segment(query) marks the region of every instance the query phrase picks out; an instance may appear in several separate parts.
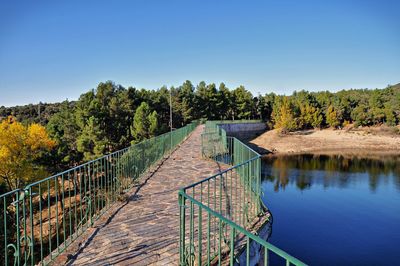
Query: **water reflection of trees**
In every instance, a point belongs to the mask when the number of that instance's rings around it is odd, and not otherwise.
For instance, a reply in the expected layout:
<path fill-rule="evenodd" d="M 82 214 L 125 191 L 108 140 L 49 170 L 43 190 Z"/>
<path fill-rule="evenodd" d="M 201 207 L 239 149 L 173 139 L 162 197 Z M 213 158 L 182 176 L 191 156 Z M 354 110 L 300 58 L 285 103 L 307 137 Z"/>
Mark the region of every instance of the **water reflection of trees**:
<path fill-rule="evenodd" d="M 293 155 L 289 156 L 269 157 L 263 160 L 263 176 L 265 180 L 274 184 L 274 190 L 278 191 L 285 188 L 290 182 L 295 182 L 297 189 L 304 190 L 310 188 L 312 184 L 318 183 L 326 187 L 334 186 L 343 188 L 358 180 L 355 179 L 361 174 L 367 174 L 369 179 L 369 185 L 371 190 L 375 190 L 381 182 L 390 182 L 390 179 L 400 191 L 400 156 L 386 156 L 378 158 L 366 158 L 343 156 L 337 155 L 333 156 L 321 155 Z"/>

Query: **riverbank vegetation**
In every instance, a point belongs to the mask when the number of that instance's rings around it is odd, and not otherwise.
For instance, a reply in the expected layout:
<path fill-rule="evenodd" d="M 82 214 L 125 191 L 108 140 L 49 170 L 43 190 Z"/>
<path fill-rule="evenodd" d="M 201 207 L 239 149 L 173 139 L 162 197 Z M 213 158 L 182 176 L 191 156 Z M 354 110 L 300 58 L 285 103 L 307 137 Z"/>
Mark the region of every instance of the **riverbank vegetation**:
<path fill-rule="evenodd" d="M 184 82 L 181 86 L 169 88 L 165 87 L 155 90 L 138 89 L 133 87 L 125 88 L 112 82 L 108 81 L 81 95 L 78 100 L 51 104 L 45 103 L 11 107 L 0 107 L 0 119 L 5 120 L 11 117 L 26 127 L 36 124 L 46 128 L 46 133 L 54 144 L 40 152 L 40 158 L 29 157 L 31 162 L 53 173 L 69 168 L 83 162 L 120 149 L 142 140 L 169 131 L 169 105 L 171 92 L 173 128 L 178 128 L 196 119 L 224 120 L 251 119 L 260 119 L 266 122 L 270 128 L 278 128 L 281 133 L 304 129 L 339 128 L 352 124 L 360 126 L 382 125 L 394 126 L 400 124 L 400 84 L 382 89 L 367 90 L 363 89 L 342 90 L 334 93 L 326 91 L 320 92 L 298 91 L 289 96 L 270 93 L 263 95 L 254 95 L 243 86 L 230 90 L 223 82 L 219 86 L 202 82 L 195 86 L 189 81 Z M 0 182 L 6 183 L 4 177 Z"/>
<path fill-rule="evenodd" d="M 271 120 L 274 127 L 289 131 L 304 129 L 328 127 L 339 128 L 353 123 L 357 126 L 368 126 L 385 124 L 389 126 L 394 126 L 400 123 L 400 85 L 390 86 L 384 89 L 366 90 L 345 90 L 334 93 L 326 91 L 324 92 L 309 92 L 305 91 L 295 92 L 290 96 L 275 96 L 272 105 L 272 113 Z"/>

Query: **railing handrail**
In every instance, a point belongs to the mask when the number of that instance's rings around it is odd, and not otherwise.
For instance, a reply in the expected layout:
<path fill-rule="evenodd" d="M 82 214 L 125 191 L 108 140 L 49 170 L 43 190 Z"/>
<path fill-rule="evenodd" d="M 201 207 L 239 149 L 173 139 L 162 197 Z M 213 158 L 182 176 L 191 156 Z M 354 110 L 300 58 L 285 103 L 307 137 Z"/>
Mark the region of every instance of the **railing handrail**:
<path fill-rule="evenodd" d="M 24 191 L 22 190 L 24 189 L 18 188 L 16 189 L 15 189 L 11 191 L 1 194 L 0 193 L 0 198 L 13 194 L 20 191 Z"/>
<path fill-rule="evenodd" d="M 108 153 L 97 158 L 83 163 L 52 175 L 34 182 L 30 183 L 24 187 L 22 188 L 17 188 L 20 190 L 27 190 L 32 186 L 36 185 L 42 182 L 52 179 L 56 177 L 67 173 L 74 170 L 80 169 L 80 168 L 100 160 L 117 154 L 123 152 L 127 151 L 134 148 L 137 146 L 142 144 L 148 141 L 158 138 L 160 138 L 169 134 L 171 134 L 171 131 L 146 139 L 145 139 L 138 143 L 133 144 L 128 147 L 115 151 Z M 172 131 L 173 132 L 184 128 L 186 126 L 179 128 Z M 0 196 L 2 196 L 5 194 L 1 194 Z M 194 120 L 192 123 L 195 122 Z"/>
<path fill-rule="evenodd" d="M 261 155 L 253 149 L 247 145 L 245 144 L 240 140 L 236 138 L 235 137 L 236 141 L 237 141 L 243 145 L 246 146 L 247 150 L 248 149 L 257 155 L 258 158 L 261 158 Z M 233 136 L 232 138 L 234 138 Z"/>
<path fill-rule="evenodd" d="M 233 227 L 241 233 L 245 235 L 258 243 L 259 243 L 276 254 L 294 264 L 298 265 L 302 265 L 306 266 L 306 264 L 282 250 L 261 238 L 255 235 L 248 231 L 244 228 L 223 216 L 190 196 L 181 189 L 178 193 L 182 196 L 211 214 L 229 225 Z"/>
<path fill-rule="evenodd" d="M 240 167 L 240 166 L 244 165 L 261 157 L 261 155 L 259 155 L 243 162 L 233 166 L 216 174 L 201 180 L 195 183 L 189 185 L 181 189 L 186 190 L 202 183 L 204 183 L 221 175 L 225 173 L 233 170 Z"/>

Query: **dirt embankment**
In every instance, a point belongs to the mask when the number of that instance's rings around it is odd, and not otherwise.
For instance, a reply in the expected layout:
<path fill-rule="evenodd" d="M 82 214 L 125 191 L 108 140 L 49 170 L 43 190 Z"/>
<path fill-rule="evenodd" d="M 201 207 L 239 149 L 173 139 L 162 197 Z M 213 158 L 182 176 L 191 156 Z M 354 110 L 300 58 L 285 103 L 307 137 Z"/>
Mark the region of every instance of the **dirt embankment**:
<path fill-rule="evenodd" d="M 355 128 L 351 125 L 346 128 L 338 130 L 331 129 L 315 130 L 306 130 L 293 132 L 281 135 L 280 130 L 271 130 L 266 132 L 250 142 L 258 150 L 266 150 L 278 154 L 326 154 L 355 155 L 383 155 L 400 154 L 400 128 L 391 128 L 384 126 L 375 127 Z"/>

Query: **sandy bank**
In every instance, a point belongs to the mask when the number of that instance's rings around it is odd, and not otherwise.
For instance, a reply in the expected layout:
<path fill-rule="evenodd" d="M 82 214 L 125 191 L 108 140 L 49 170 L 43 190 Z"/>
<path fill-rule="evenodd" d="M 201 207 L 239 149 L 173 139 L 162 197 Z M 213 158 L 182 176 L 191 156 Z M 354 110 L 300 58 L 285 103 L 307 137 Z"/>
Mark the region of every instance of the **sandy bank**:
<path fill-rule="evenodd" d="M 272 152 L 278 154 L 303 154 L 307 153 L 316 154 L 331 154 L 354 155 L 364 155 L 368 156 L 382 154 L 380 155 L 400 154 L 400 134 L 394 132 L 394 130 L 386 127 L 378 127 L 357 129 L 351 128 L 339 130 L 330 129 L 316 130 L 306 130 L 288 133 L 289 134 L 280 134 L 280 130 L 271 130 L 266 132 L 250 142 L 255 146 Z"/>

